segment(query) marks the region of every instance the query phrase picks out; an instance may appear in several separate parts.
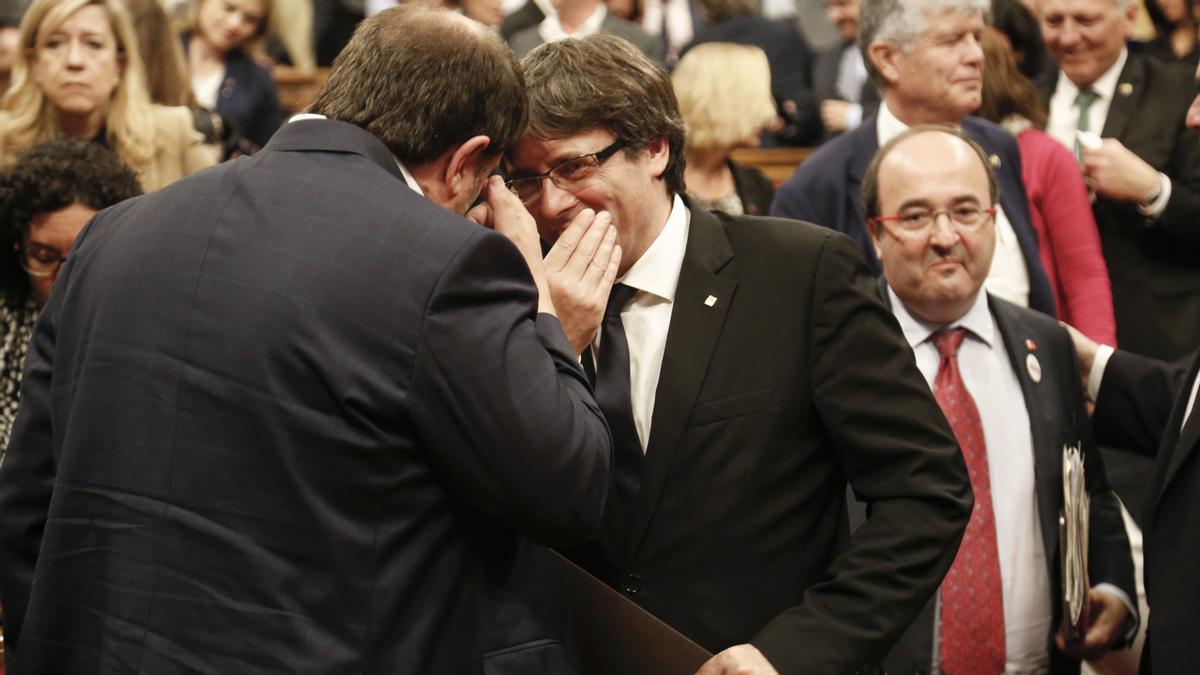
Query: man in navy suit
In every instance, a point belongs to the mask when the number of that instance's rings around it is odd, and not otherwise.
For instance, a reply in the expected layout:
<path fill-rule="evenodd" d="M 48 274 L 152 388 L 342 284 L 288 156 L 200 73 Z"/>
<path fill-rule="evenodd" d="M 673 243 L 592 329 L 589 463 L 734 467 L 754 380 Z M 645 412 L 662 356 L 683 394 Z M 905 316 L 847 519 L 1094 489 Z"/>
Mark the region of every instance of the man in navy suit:
<path fill-rule="evenodd" d="M 616 269 L 615 231 L 589 212 L 567 229 L 594 257 L 553 250 L 543 265 L 534 222 L 495 178 L 487 193 L 494 233 L 462 217 L 504 151 L 526 127 L 526 96 L 518 63 L 497 35 L 451 12 L 408 7 L 386 11 L 362 23 L 304 118 L 285 124 L 258 155 L 227 163 L 101 213 L 80 234 L 41 318 L 29 351 L 22 404 L 0 480 L 0 577 L 10 673 L 182 672 L 293 672 L 360 673 L 572 672 L 566 655 L 508 580 L 526 577 L 524 535 L 544 544 L 586 540 L 600 520 L 609 485 L 610 434 L 548 299 L 547 275 L 573 275 L 579 300 L 601 312 Z"/>
<path fill-rule="evenodd" d="M 1054 315 L 1054 297 L 1041 264 L 1021 174 L 1019 149 L 1013 136 L 998 126 L 969 116 L 981 103 L 983 54 L 978 41 L 985 26 L 984 16 L 989 7 L 987 0 L 959 0 L 955 2 L 862 0 L 859 18 L 859 43 L 868 73 L 881 90 L 883 99 L 877 115 L 818 149 L 778 190 L 770 214 L 804 220 L 843 232 L 856 239 L 876 274 L 880 269 L 865 223 L 858 192 L 868 163 L 881 145 L 914 124 L 945 124 L 958 126 L 986 150 L 999 179 L 1000 197 L 997 220 L 998 246 L 987 283 L 988 292 L 1012 302 Z"/>
<path fill-rule="evenodd" d="M 938 594 L 885 661 L 888 672 L 981 672 L 1029 672 L 1078 673 L 1080 656 L 1096 657 L 1114 645 L 1127 643 L 1136 628 L 1133 564 L 1116 497 L 1108 486 L 1104 466 L 1088 424 L 1076 360 L 1069 335 L 1053 319 L 981 292 L 997 241 L 994 223 L 996 184 L 984 151 L 956 129 L 930 126 L 912 128 L 885 144 L 868 168 L 862 195 L 873 240 L 884 270 L 883 293 L 961 444 L 977 503 L 956 559 Z M 1080 639 L 1051 648 L 1064 617 L 1059 515 L 1063 507 L 1063 447 L 1078 446 L 1085 460 L 1086 489 L 1091 498 L 1087 566 L 1091 587 Z"/>

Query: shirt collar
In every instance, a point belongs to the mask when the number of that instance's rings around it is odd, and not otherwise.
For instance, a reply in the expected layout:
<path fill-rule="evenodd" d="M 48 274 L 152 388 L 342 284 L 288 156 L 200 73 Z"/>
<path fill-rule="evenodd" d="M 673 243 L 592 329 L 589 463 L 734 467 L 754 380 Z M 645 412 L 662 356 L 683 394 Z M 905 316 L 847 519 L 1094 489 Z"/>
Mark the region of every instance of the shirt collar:
<path fill-rule="evenodd" d="M 400 160 L 393 155 L 393 159 L 400 171 L 407 185 L 419 195 L 425 196 L 423 191 L 413 176 Z M 312 113 L 298 113 L 288 119 L 288 123 L 305 120 L 314 119 L 328 119 L 324 115 Z"/>
<path fill-rule="evenodd" d="M 645 252 L 629 269 L 619 281 L 624 284 L 666 300 L 672 303 L 676 292 L 687 243 L 690 224 L 690 212 L 678 194 L 673 197 L 672 209 L 660 234 Z"/>
<path fill-rule="evenodd" d="M 1127 61 L 1128 49 L 1123 47 L 1117 60 L 1091 85 L 1091 89 L 1097 94 L 1099 98 L 1109 102 L 1113 99 L 1120 75 Z M 1065 97 L 1073 104 L 1080 90 L 1060 68 L 1056 90 L 1056 92 L 1061 91 L 1065 93 Z"/>
<path fill-rule="evenodd" d="M 583 38 L 598 32 L 607 14 L 605 3 L 599 3 L 592 15 L 573 33 L 569 34 L 565 32 L 559 19 L 556 14 L 547 15 L 545 19 L 539 25 L 538 32 L 545 42 L 553 42 L 568 38 Z"/>
<path fill-rule="evenodd" d="M 881 101 L 878 109 L 877 118 L 877 131 L 878 145 L 881 147 L 893 138 L 906 131 L 909 127 L 897 118 L 890 110 L 885 101 Z"/>
<path fill-rule="evenodd" d="M 893 310 L 909 345 L 914 348 L 929 339 L 932 334 L 943 329 L 962 327 L 990 348 L 996 344 L 996 327 L 994 319 L 989 311 L 987 293 L 981 290 L 967 313 L 947 326 L 921 320 L 911 314 L 892 288 L 888 285 L 888 292 Z"/>

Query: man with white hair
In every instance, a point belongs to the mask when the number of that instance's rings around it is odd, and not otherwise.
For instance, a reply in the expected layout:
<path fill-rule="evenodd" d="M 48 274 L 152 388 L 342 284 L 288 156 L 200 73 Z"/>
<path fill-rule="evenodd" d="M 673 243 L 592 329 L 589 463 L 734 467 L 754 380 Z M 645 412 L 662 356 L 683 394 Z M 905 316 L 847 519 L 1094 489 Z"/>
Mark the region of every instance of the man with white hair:
<path fill-rule="evenodd" d="M 1195 263 L 1200 234 L 1200 135 L 1186 127 L 1185 119 L 1194 85 L 1187 67 L 1163 64 L 1127 50 L 1126 41 L 1132 34 L 1139 4 L 1130 0 L 1045 0 L 1042 4 L 1042 31 L 1050 54 L 1061 70 L 1049 95 L 1049 133 L 1079 154 L 1084 176 L 1096 195 L 1093 209 L 1111 279 L 1119 346 L 1156 358 L 1177 359 L 1189 354 L 1200 340 L 1200 267 Z M 1083 144 L 1076 144 L 1079 132 L 1086 132 Z"/>
<path fill-rule="evenodd" d="M 882 100 L 878 114 L 817 150 L 778 190 L 770 215 L 810 221 L 848 234 L 855 238 L 877 274 L 880 270 L 866 228 L 858 193 L 867 165 L 880 146 L 915 124 L 945 124 L 957 126 L 984 148 L 1000 182 L 1000 200 L 997 220 L 998 246 L 987 284 L 988 291 L 1011 302 L 1053 315 L 1054 297 L 1039 258 L 1021 174 L 1019 152 L 1014 138 L 1000 127 L 969 116 L 981 103 L 983 53 L 979 43 L 988 9 L 988 0 L 863 0 L 860 8 L 858 40 L 870 78 L 881 88 Z"/>

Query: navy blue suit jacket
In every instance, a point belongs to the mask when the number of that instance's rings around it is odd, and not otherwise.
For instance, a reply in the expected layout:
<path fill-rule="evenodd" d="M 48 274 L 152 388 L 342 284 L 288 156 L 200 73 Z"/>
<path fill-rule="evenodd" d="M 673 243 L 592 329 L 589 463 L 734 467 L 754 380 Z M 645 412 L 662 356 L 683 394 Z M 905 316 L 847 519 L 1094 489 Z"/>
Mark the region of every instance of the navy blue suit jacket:
<path fill-rule="evenodd" d="M 860 196 L 860 188 L 868 166 L 879 147 L 876 129 L 876 116 L 871 116 L 856 129 L 832 140 L 820 147 L 778 188 L 770 215 L 808 221 L 840 231 L 855 239 L 872 269 L 878 275 L 882 271 L 867 229 Z M 1016 234 L 1027 267 L 1030 286 L 1029 307 L 1054 317 L 1054 296 L 1039 258 L 1036 234 L 1033 228 L 1026 193 L 1022 182 L 1019 149 L 1013 136 L 999 126 L 973 116 L 962 119 L 961 128 L 988 153 L 996 170 L 1001 205 Z"/>
<path fill-rule="evenodd" d="M 30 344 L 21 408 L 0 477 L 0 573 L 9 673 L 210 672 L 434 673 L 570 673 L 565 654 L 507 582 L 528 578 L 526 536 L 549 545 L 585 540 L 600 521 L 607 492 L 611 451 L 607 427 L 556 318 L 537 313 L 537 293 L 524 262 L 511 242 L 423 199 L 406 185 L 394 158 L 378 139 L 356 126 L 327 119 L 286 124 L 261 152 L 199 173 L 98 214 L 79 236 Z"/>

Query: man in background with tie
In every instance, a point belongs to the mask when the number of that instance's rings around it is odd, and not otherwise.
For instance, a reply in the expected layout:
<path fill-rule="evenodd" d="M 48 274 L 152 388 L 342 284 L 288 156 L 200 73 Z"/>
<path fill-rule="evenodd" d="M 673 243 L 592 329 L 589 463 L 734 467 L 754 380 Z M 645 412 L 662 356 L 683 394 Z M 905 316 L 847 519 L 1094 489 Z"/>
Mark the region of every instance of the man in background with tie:
<path fill-rule="evenodd" d="M 577 352 L 595 363 L 595 394 L 613 432 L 615 485 L 595 545 L 571 553 L 593 573 L 707 649 L 718 653 L 701 673 L 844 673 L 875 664 L 925 604 L 950 564 L 970 509 L 969 479 L 953 438 L 853 241 L 837 232 L 789 220 L 729 216 L 693 208 L 683 194 L 683 124 L 667 73 L 625 41 L 603 34 L 541 46 L 522 61 L 530 93 L 531 129 L 505 158 L 511 187 L 531 212 L 545 242 L 573 239 L 564 226 L 589 209 L 610 213 L 623 254 L 604 326 L 571 320 L 569 302 L 559 314 Z M 845 496 L 847 483 L 874 508 L 850 538 Z"/>
<path fill-rule="evenodd" d="M 1049 52 L 1061 70 L 1049 97 L 1048 133 L 1079 154 L 1084 177 L 1096 195 L 1093 209 L 1111 279 L 1119 346 L 1156 358 L 1177 359 L 1189 354 L 1200 340 L 1200 266 L 1197 262 L 1200 226 L 1200 137 L 1186 127 L 1185 118 L 1193 86 L 1190 72 L 1180 66 L 1163 64 L 1128 50 L 1125 41 L 1131 36 L 1139 4 L 1130 0 L 1045 0 L 1042 5 L 1042 30 Z M 1103 137 L 1102 144 L 1091 149 L 1076 142 L 1079 129 Z"/>
<path fill-rule="evenodd" d="M 923 373 L 958 439 L 971 477 L 976 504 L 957 556 L 938 593 L 885 662 L 888 672 L 999 673 L 1078 672 L 1080 656 L 1094 657 L 1131 637 L 1136 626 L 1133 568 L 1116 498 L 1108 487 L 1104 467 L 1088 427 L 1070 338 L 1052 319 L 981 292 L 995 246 L 996 181 L 983 150 L 960 131 L 949 127 L 915 127 L 885 144 L 868 168 L 862 192 L 870 231 L 885 273 L 881 286 Z M 1063 588 L 1058 520 L 1063 504 L 1063 446 L 1079 446 L 1084 450 L 1087 490 L 1091 497 L 1088 562 L 1091 587 L 1082 640 L 1059 644 L 1074 660 L 1052 648 L 1052 639 L 1063 620 Z"/>

